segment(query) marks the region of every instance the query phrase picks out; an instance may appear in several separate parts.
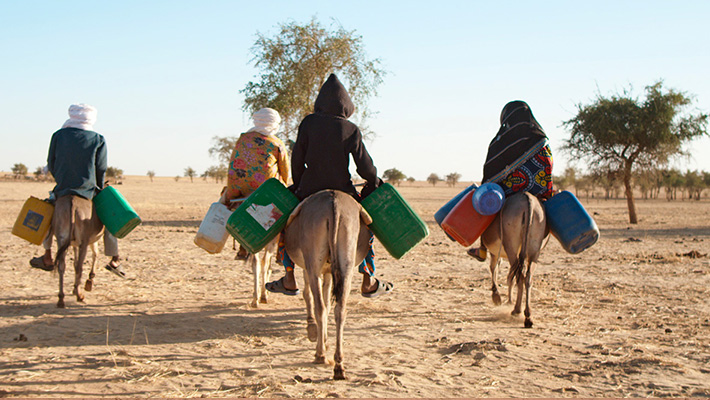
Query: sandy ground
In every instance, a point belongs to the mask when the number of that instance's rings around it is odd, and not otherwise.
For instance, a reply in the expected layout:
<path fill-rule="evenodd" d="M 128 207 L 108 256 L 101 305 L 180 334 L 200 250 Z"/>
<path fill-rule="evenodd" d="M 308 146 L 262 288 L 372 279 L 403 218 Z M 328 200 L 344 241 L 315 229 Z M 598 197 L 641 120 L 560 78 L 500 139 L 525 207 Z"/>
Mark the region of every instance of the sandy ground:
<path fill-rule="evenodd" d="M 373 300 L 360 297 L 357 283 L 351 296 L 345 336 L 346 381 L 332 381 L 332 365 L 313 365 L 315 347 L 306 337 L 304 300 L 274 294 L 260 309 L 250 309 L 252 275 L 243 262 L 235 261 L 232 247 L 212 256 L 192 243 L 200 221 L 222 186 L 200 181 L 129 177 L 118 187 L 145 222 L 119 243 L 129 278 L 122 280 L 100 267 L 94 289 L 82 304 L 67 295 L 67 309 L 56 309 L 57 276 L 29 267 L 28 260 L 43 250 L 11 234 L 12 225 L 27 196 L 44 197 L 52 184 L 0 182 L 0 397 L 92 397 L 96 396 L 135 397 L 604 397 L 710 396 L 710 257 L 710 201 L 639 201 L 640 224 L 629 226 L 625 201 L 583 201 L 601 229 L 601 240 L 579 256 L 566 253 L 554 238 L 544 249 L 534 278 L 533 305 L 534 328 L 524 330 L 522 318 L 510 316 L 511 304 L 496 307 L 491 303 L 488 266 L 467 256 L 463 247 L 447 239 L 432 217 L 435 211 L 464 187 L 429 186 L 422 182 L 398 189 L 428 224 L 432 234 L 405 257 L 396 261 L 376 242 L 378 276 L 395 283 L 394 293 Z M 333 355 L 332 316 L 329 358 Z M 280 266 L 274 266 L 275 278 L 282 274 Z"/>

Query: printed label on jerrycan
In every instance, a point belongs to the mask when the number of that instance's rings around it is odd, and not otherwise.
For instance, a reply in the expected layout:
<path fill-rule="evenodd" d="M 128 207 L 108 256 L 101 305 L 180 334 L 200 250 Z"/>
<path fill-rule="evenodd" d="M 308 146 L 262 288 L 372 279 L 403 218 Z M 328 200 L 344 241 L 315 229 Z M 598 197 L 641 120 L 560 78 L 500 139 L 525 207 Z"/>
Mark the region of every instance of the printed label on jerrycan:
<path fill-rule="evenodd" d="M 38 231 L 43 220 L 44 216 L 29 209 L 23 223 L 24 226 L 35 231 Z"/>
<path fill-rule="evenodd" d="M 268 205 L 263 205 L 253 204 L 249 205 L 246 212 L 253 217 L 256 222 L 266 230 L 268 230 L 283 216 L 283 212 L 276 207 L 275 204 L 272 203 Z"/>

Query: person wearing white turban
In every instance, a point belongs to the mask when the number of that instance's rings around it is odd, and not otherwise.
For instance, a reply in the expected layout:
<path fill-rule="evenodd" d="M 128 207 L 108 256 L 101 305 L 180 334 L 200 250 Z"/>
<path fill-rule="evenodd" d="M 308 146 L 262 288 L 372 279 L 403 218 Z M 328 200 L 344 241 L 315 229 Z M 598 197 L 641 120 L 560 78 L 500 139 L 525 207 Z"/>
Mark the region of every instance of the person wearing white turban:
<path fill-rule="evenodd" d="M 276 110 L 269 108 L 263 108 L 252 114 L 254 126 L 240 136 L 235 145 L 229 162 L 227 187 L 223 194 L 221 202 L 229 206 L 231 200 L 249 195 L 265 181 L 270 178 L 276 178 L 285 184 L 289 181 L 290 167 L 287 150 L 283 141 L 276 136 L 282 119 Z"/>
<path fill-rule="evenodd" d="M 283 141 L 276 136 L 282 119 L 276 110 L 269 108 L 263 108 L 252 114 L 254 126 L 240 136 L 236 143 L 231 156 L 228 168 L 227 186 L 223 192 L 220 202 L 233 209 L 231 200 L 248 196 L 269 178 L 276 178 L 286 185 L 289 181 L 290 167 L 287 149 Z M 246 258 L 247 254 L 242 247 L 238 254 L 237 258 Z"/>
<path fill-rule="evenodd" d="M 47 168 L 57 182 L 51 194 L 54 199 L 68 195 L 77 195 L 90 200 L 104 187 L 104 181 L 107 168 L 107 147 L 104 137 L 93 130 L 97 115 L 97 109 L 89 104 L 79 103 L 70 105 L 68 112 L 70 118 L 52 135 L 48 157 Z M 120 262 L 117 238 L 104 230 L 104 254 L 112 258 L 105 268 L 121 277 L 126 277 Z M 54 269 L 53 259 L 51 249 L 53 234 L 48 234 L 43 243 L 45 254 L 31 259 L 29 264 L 33 267 L 50 271 Z"/>

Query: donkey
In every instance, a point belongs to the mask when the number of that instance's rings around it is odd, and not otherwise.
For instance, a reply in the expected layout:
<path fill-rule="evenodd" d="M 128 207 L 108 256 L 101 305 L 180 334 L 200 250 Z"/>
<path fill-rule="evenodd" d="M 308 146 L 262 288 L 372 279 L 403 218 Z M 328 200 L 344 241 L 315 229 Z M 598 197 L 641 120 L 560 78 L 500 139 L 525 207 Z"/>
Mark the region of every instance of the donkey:
<path fill-rule="evenodd" d="M 90 277 L 85 286 L 85 290 L 90 291 L 92 286 L 92 282 L 96 260 L 96 243 L 103 232 L 104 227 L 99 219 L 91 200 L 75 195 L 65 195 L 56 200 L 52 224 L 53 231 L 57 241 L 56 269 L 59 275 L 59 290 L 57 307 L 65 308 L 63 287 L 64 281 L 64 274 L 66 267 L 66 256 L 69 246 L 75 246 L 75 258 L 74 262 L 75 278 L 73 292 L 79 302 L 83 302 L 84 296 L 79 285 L 82 278 L 83 264 L 87 254 L 87 248 L 91 245 L 94 255 Z"/>
<path fill-rule="evenodd" d="M 351 282 L 355 271 L 368 252 L 369 232 L 367 227 L 372 221 L 370 215 L 349 195 L 343 192 L 331 190 L 323 190 L 312 195 L 299 204 L 290 216 L 285 233 L 285 243 L 287 252 L 295 264 L 304 268 L 304 276 L 305 286 L 303 295 L 307 308 L 307 328 L 309 340 L 316 343 L 315 363 L 322 364 L 326 362 L 327 321 L 333 295 L 335 304 L 336 342 L 334 357 L 334 380 L 345 379 L 343 364 L 343 334 L 346 315 L 346 306 L 351 287 Z"/>
<path fill-rule="evenodd" d="M 524 326 L 530 329 L 533 325 L 530 307 L 530 299 L 534 266 L 533 262 L 537 261 L 539 254 L 549 238 L 549 232 L 543 207 L 539 200 L 528 192 L 519 192 L 506 199 L 502 209 L 495 219 L 482 235 L 481 242 L 486 246 L 491 257 L 490 267 L 492 281 L 492 299 L 495 305 L 501 305 L 501 298 L 498 292 L 497 281 L 497 268 L 501 257 L 509 260 L 510 268 L 507 279 L 508 289 L 508 302 L 512 304 L 511 295 L 513 283 L 517 283 L 517 299 L 511 315 L 519 315 L 521 311 L 521 303 L 523 295 L 523 284 L 525 289 L 526 298 L 524 315 L 525 319 Z"/>
<path fill-rule="evenodd" d="M 250 305 L 254 308 L 258 308 L 258 304 L 260 303 L 264 304 L 268 302 L 267 293 L 269 292 L 265 289 L 265 285 L 270 279 L 271 271 L 270 267 L 277 251 L 279 238 L 278 236 L 270 242 L 260 251 L 255 254 L 249 254 L 246 261 L 251 267 L 254 277 L 254 284 L 252 301 Z"/>

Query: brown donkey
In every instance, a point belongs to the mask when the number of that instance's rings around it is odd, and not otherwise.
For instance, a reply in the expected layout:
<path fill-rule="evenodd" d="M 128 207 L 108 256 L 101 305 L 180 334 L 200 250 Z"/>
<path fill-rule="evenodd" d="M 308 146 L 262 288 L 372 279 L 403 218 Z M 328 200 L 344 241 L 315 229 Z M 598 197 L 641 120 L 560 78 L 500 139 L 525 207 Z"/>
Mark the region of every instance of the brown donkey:
<path fill-rule="evenodd" d="M 345 379 L 343 364 L 343 336 L 346 314 L 346 306 L 354 273 L 368 252 L 369 233 L 367 226 L 372 220 L 368 213 L 349 195 L 339 191 L 324 190 L 312 195 L 299 204 L 290 217 L 285 233 L 286 250 L 295 264 L 304 268 L 305 287 L 303 295 L 307 308 L 307 324 L 309 340 L 316 342 L 315 363 L 326 363 L 327 325 L 332 293 L 335 305 L 336 337 L 334 379 Z"/>
<path fill-rule="evenodd" d="M 529 328 L 533 326 L 531 315 L 530 302 L 534 264 L 549 237 L 549 231 L 543 207 L 539 200 L 528 192 L 518 192 L 507 198 L 500 212 L 495 219 L 482 235 L 481 242 L 486 246 L 491 257 L 490 266 L 492 281 L 492 299 L 495 305 L 501 305 L 501 298 L 498 292 L 497 281 L 497 268 L 501 257 L 509 260 L 510 268 L 507 280 L 508 288 L 508 302 L 511 303 L 512 286 L 517 283 L 517 299 L 511 314 L 520 315 L 523 292 L 526 294 L 524 327 Z"/>
<path fill-rule="evenodd" d="M 94 257 L 90 274 L 90 278 L 87 282 L 85 289 L 90 292 L 96 261 L 96 243 L 103 231 L 104 226 L 99 219 L 94 207 L 92 201 L 76 195 L 66 195 L 57 199 L 52 222 L 52 228 L 57 241 L 56 269 L 59 275 L 59 290 L 57 307 L 65 308 L 63 287 L 64 281 L 64 274 L 66 267 L 66 255 L 69 247 L 74 245 L 75 251 L 74 263 L 75 277 L 73 292 L 80 303 L 85 299 L 81 291 L 80 282 L 82 278 L 83 264 L 86 258 L 88 246 L 92 246 Z"/>

